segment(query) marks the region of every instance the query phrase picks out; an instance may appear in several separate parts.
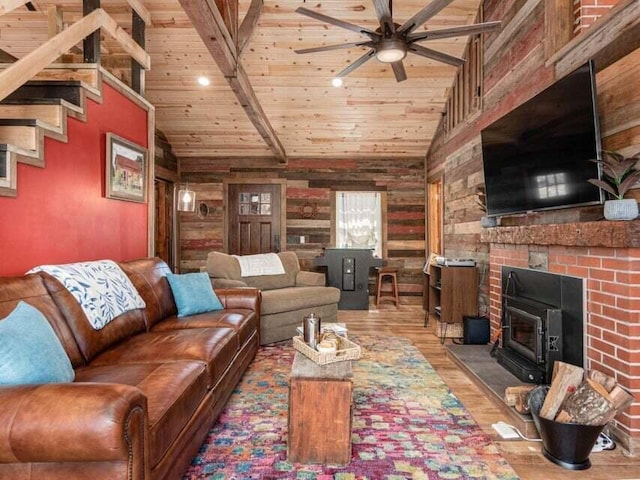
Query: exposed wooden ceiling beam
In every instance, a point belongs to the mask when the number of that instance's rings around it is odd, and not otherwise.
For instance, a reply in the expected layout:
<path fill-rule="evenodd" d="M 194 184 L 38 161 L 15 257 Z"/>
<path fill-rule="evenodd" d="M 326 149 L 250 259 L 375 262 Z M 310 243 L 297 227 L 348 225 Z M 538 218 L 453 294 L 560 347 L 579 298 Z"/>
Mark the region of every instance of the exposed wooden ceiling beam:
<path fill-rule="evenodd" d="M 271 150 L 280 162 L 286 162 L 286 153 L 274 130 L 261 106 L 246 74 L 239 61 L 235 43 L 214 0 L 195 1 L 191 0 L 179 0 L 182 6 L 212 57 L 217 64 L 249 118 Z"/>
<path fill-rule="evenodd" d="M 215 3 L 231 36 L 233 39 L 237 38 L 238 22 L 238 0 L 215 0 Z"/>
<path fill-rule="evenodd" d="M 237 45 L 238 53 L 241 54 L 249 40 L 258 22 L 264 6 L 264 0 L 252 0 L 248 10 L 238 30 Z"/>

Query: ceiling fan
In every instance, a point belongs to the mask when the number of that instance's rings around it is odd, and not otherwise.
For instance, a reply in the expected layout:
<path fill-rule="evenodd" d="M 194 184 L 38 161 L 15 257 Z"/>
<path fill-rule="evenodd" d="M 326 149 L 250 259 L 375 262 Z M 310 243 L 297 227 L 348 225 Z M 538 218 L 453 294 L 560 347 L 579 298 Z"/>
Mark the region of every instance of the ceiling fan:
<path fill-rule="evenodd" d="M 320 52 L 355 47 L 369 47 L 368 51 L 339 73 L 335 78 L 342 78 L 374 57 L 380 62 L 391 64 L 397 83 L 406 80 L 407 76 L 402 60 L 406 57 L 407 53 L 411 53 L 454 66 L 459 66 L 464 63 L 463 59 L 424 47 L 417 42 L 483 33 L 500 27 L 501 21 L 488 22 L 430 31 L 413 32 L 418 28 L 450 4 L 454 0 L 433 0 L 402 25 L 395 23 L 392 17 L 392 0 L 373 0 L 373 2 L 380 25 L 375 31 L 319 13 L 303 7 L 297 7 L 296 12 L 323 22 L 365 35 L 369 38 L 363 41 L 297 50 L 294 52 L 301 54 Z"/>

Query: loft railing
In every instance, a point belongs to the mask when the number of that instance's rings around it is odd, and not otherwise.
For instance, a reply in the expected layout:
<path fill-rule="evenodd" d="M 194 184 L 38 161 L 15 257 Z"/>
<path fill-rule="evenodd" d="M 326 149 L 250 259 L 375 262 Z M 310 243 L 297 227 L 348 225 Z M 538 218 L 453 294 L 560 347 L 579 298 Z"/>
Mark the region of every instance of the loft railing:
<path fill-rule="evenodd" d="M 38 73 L 43 70 L 77 44 L 82 41 L 84 46 L 83 58 L 86 63 L 100 63 L 100 29 L 115 39 L 122 48 L 132 59 L 132 88 L 139 93 L 143 93 L 144 79 L 144 71 L 150 69 L 150 58 L 141 45 L 144 45 L 144 24 L 150 21 L 150 15 L 139 0 L 127 0 L 133 10 L 132 22 L 134 38 L 127 33 L 122 27 L 99 6 L 99 0 L 85 0 L 83 5 L 84 17 L 56 35 L 27 55 L 16 61 L 0 73 L 0 101 L 6 97 Z M 0 0 L 0 15 L 28 3 L 26 0 Z"/>

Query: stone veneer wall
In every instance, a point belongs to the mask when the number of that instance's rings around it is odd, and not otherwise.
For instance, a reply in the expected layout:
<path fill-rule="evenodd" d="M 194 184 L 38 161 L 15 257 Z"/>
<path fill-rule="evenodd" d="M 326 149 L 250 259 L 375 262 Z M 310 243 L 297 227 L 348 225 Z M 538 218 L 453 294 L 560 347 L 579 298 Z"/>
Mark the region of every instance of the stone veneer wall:
<path fill-rule="evenodd" d="M 632 453 L 638 454 L 637 438 L 640 434 L 640 318 L 640 221 L 628 222 L 591 222 L 576 224 L 496 228 L 483 233 L 483 240 L 490 244 L 490 273 L 489 288 L 491 325 L 494 331 L 499 327 L 501 314 L 501 267 L 505 265 L 526 268 L 535 268 L 546 271 L 586 279 L 585 297 L 586 313 L 586 355 L 585 366 L 603 371 L 616 379 L 618 383 L 632 392 L 637 400 L 627 411 L 617 417 L 614 428 L 624 447 Z"/>

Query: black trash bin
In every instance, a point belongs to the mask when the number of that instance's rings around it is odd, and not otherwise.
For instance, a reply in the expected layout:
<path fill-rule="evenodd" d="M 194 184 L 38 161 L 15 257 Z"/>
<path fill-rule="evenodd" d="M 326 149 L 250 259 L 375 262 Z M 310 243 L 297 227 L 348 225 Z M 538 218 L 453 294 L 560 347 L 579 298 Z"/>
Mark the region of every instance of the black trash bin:
<path fill-rule="evenodd" d="M 548 389 L 546 386 L 538 386 L 529 394 L 529 405 L 534 422 L 542 440 L 543 445 L 542 452 L 545 457 L 555 464 L 570 470 L 584 470 L 590 468 L 591 464 L 589 456 L 604 426 L 594 426 L 571 423 L 561 423 L 541 417 L 538 415 Z"/>

